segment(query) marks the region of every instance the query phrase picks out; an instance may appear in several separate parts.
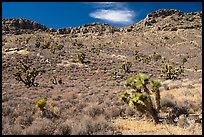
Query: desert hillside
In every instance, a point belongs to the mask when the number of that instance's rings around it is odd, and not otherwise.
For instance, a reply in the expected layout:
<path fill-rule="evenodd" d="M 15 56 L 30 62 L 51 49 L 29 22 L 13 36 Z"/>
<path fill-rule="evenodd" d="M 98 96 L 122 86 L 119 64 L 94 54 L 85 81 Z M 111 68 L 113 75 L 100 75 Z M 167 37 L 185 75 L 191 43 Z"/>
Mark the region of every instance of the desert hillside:
<path fill-rule="evenodd" d="M 182 134 L 202 134 L 202 12 L 185 13 L 177 10 L 168 10 L 162 9 L 148 14 L 146 18 L 137 23 L 121 28 L 114 27 L 107 24 L 100 24 L 96 22 L 77 27 L 61 28 L 57 29 L 49 28 L 34 21 L 18 18 L 2 19 L 2 134 L 6 135 L 11 134 L 47 134 L 51 135 L 106 134 Z M 119 101 L 117 96 L 122 92 L 127 90 L 124 85 L 128 78 L 141 73 L 145 74 L 154 79 L 159 79 L 161 82 L 160 92 L 161 96 L 161 109 L 159 113 L 160 123 L 154 126 L 149 115 L 143 115 L 125 104 Z M 175 69 L 183 66 L 183 72 L 175 78 L 168 78 L 162 73 L 162 69 L 166 64 L 171 65 Z M 32 72 L 24 72 L 21 67 L 35 68 L 37 71 L 34 83 L 25 85 L 21 80 L 14 79 L 22 74 L 21 78 L 26 82 Z M 47 111 L 38 112 L 35 102 L 43 98 L 47 98 L 45 109 Z M 128 61 L 131 65 L 127 70 L 123 67 Z"/>

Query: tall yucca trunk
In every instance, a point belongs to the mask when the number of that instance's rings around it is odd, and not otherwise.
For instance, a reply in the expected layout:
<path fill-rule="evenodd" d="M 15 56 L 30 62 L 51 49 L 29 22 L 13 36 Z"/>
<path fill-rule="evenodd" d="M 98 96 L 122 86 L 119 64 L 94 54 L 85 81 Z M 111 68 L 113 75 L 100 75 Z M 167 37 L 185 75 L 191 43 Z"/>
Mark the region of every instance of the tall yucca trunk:
<path fill-rule="evenodd" d="M 159 112 L 160 108 L 161 110 L 160 99 L 160 91 L 158 90 L 156 90 L 155 95 L 155 99 L 157 108 L 157 112 Z"/>

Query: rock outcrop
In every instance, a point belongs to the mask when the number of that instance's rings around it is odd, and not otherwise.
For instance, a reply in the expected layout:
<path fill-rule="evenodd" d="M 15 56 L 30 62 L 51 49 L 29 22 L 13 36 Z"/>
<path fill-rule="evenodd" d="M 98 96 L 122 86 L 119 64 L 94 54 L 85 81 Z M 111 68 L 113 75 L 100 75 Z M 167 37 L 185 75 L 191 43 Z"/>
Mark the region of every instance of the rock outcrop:
<path fill-rule="evenodd" d="M 84 24 L 83 26 L 75 27 L 61 28 L 57 30 L 57 33 L 60 34 L 72 34 L 72 35 L 76 34 L 85 35 L 83 34 L 93 33 L 98 36 L 101 36 L 103 34 L 113 33 L 117 31 L 120 31 L 119 28 L 111 26 L 107 24 L 100 24 L 96 22 L 95 22 L 91 24 Z"/>
<path fill-rule="evenodd" d="M 43 31 L 48 30 L 48 28 L 34 21 L 29 20 L 21 18 L 10 18 L 8 19 L 2 19 L 2 34 L 14 34 L 31 33 L 33 31 L 41 30 Z"/>

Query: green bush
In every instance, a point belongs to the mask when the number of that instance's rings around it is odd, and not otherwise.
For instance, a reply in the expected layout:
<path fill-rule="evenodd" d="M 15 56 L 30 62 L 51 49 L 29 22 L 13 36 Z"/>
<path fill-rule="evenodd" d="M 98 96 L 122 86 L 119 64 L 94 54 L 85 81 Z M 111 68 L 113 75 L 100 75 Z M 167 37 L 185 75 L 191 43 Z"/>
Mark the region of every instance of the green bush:
<path fill-rule="evenodd" d="M 148 75 L 144 74 L 139 74 L 135 76 L 129 78 L 124 85 L 126 87 L 132 89 L 129 91 L 127 91 L 119 94 L 118 97 L 119 100 L 126 103 L 127 104 L 131 107 L 135 109 L 136 109 L 143 114 L 147 113 L 151 115 L 153 119 L 156 124 L 159 122 L 158 114 L 160 107 L 160 95 L 159 88 L 161 85 L 159 81 L 157 80 L 152 80 L 150 83 L 150 79 Z M 155 93 L 156 97 L 156 104 L 157 108 L 158 109 L 154 108 L 153 103 L 150 95 L 153 93 Z M 148 89 L 148 86 L 151 82 L 151 85 L 152 89 Z"/>

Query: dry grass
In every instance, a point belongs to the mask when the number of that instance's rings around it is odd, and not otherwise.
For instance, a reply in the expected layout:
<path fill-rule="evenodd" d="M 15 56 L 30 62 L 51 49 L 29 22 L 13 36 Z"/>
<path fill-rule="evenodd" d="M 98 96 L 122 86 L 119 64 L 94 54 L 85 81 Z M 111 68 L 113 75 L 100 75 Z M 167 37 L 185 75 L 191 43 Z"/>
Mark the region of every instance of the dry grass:
<path fill-rule="evenodd" d="M 123 133 L 125 136 L 125 134 L 128 135 L 202 135 L 202 126 L 199 124 L 194 125 L 187 128 L 182 128 L 177 126 L 165 124 L 161 124 L 155 125 L 153 122 L 145 120 L 146 119 L 137 120 L 119 119 L 118 119 L 114 121 L 116 123 L 114 123 L 115 125 L 120 127 L 120 129 L 119 131 Z"/>
<path fill-rule="evenodd" d="M 189 88 L 186 87 L 182 87 L 178 89 L 173 89 L 161 92 L 161 103 L 163 103 L 163 104 L 168 100 L 172 102 L 175 105 L 179 107 L 183 107 L 187 109 L 189 112 L 190 113 L 195 113 L 201 114 L 202 109 L 202 84 L 194 84 Z M 170 97 L 171 99 L 168 98 Z"/>

